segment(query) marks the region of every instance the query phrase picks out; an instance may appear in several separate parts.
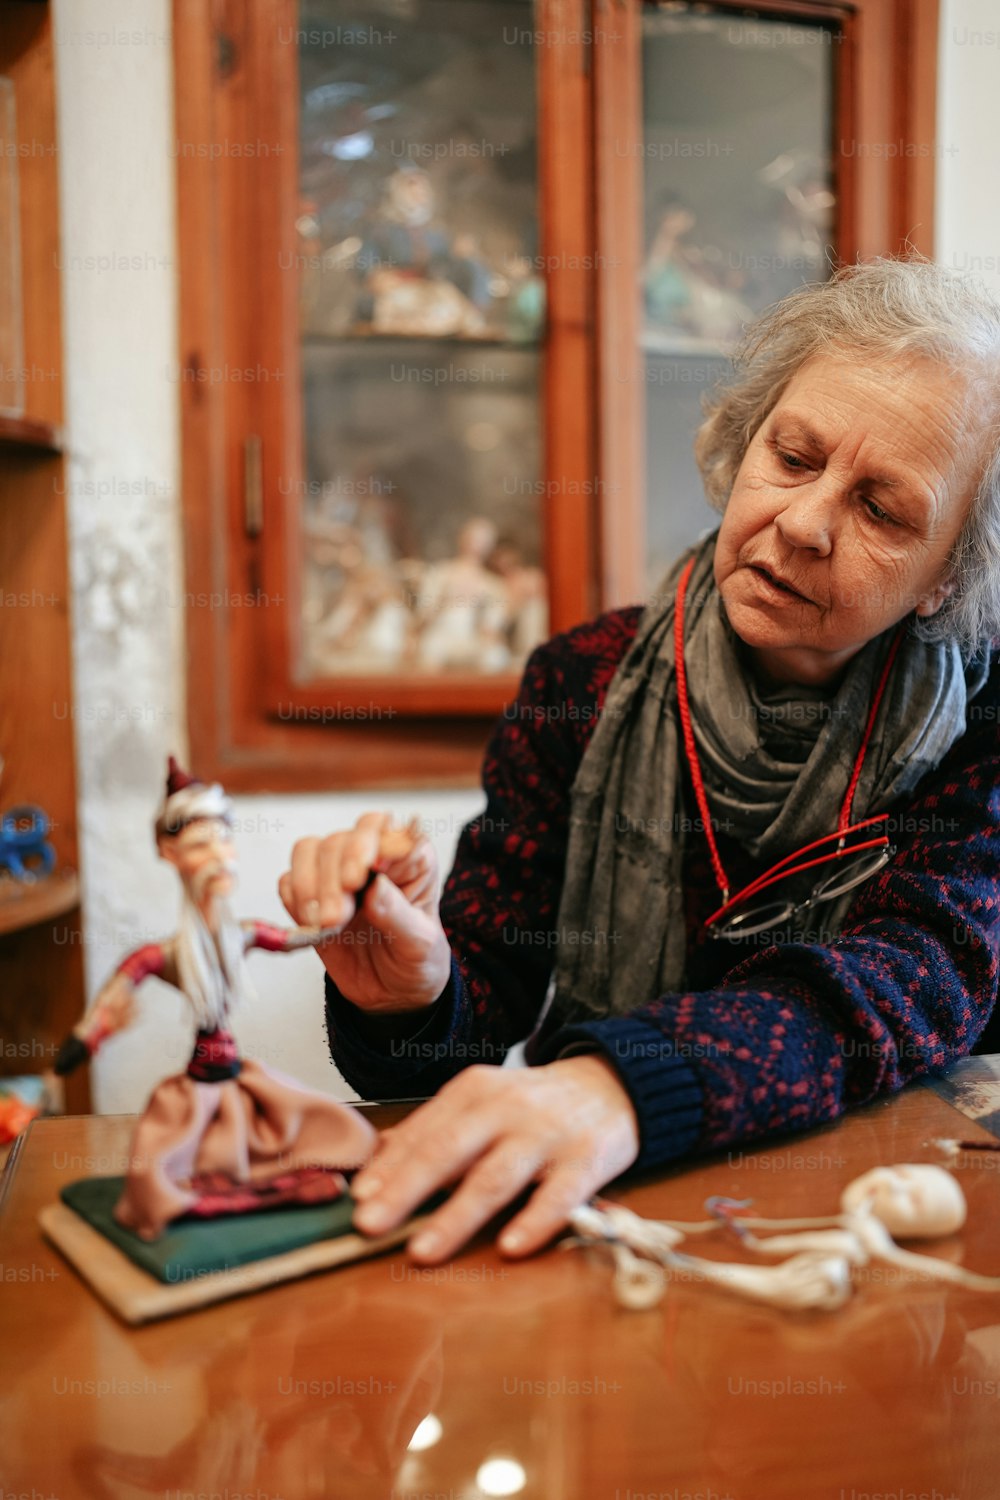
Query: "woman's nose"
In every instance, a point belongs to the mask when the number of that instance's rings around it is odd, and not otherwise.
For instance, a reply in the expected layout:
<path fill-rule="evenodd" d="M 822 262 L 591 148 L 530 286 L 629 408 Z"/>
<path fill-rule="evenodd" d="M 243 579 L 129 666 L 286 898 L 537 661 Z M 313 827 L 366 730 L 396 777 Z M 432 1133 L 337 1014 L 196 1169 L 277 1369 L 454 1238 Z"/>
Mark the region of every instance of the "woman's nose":
<path fill-rule="evenodd" d="M 774 521 L 783 539 L 792 547 L 809 549 L 824 557 L 830 553 L 838 486 L 832 476 L 822 474 L 791 492 L 784 507 L 776 513 Z"/>

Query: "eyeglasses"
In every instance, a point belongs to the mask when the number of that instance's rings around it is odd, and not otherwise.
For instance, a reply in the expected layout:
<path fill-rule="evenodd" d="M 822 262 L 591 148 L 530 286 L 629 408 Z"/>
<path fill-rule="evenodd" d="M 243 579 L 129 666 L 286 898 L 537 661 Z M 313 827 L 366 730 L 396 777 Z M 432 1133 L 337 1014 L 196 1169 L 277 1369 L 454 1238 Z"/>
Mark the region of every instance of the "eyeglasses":
<path fill-rule="evenodd" d="M 735 942 L 782 925 L 813 907 L 833 900 L 871 878 L 889 862 L 895 852 L 886 833 L 887 812 L 812 842 L 785 857 L 734 895 L 706 919 L 704 926 L 713 938 Z M 781 894 L 781 883 L 794 881 L 797 889 L 801 887 L 800 877 L 807 871 L 825 865 L 832 866 L 813 887 L 811 893 L 803 900 L 795 900 L 790 893 Z M 835 847 L 807 857 L 835 841 Z"/>
<path fill-rule="evenodd" d="M 791 853 L 730 898 L 727 878 L 717 847 L 692 728 L 684 658 L 684 610 L 687 586 L 696 560 L 692 556 L 678 582 L 674 624 L 675 666 L 683 742 L 723 904 L 703 924 L 712 937 L 735 942 L 783 923 L 814 906 L 831 901 L 874 876 L 896 853 L 886 834 L 888 812 L 851 824 L 851 810 L 875 720 L 907 622 L 901 621 L 890 645 L 873 697 L 866 726 L 838 818 L 837 830 Z M 783 881 L 794 881 L 801 890 L 800 878 L 806 870 L 827 864 L 832 865 L 807 898 L 798 901 L 771 888 Z M 811 858 L 802 858 L 835 841 L 837 846 Z M 767 892 L 763 902 L 755 899 Z"/>

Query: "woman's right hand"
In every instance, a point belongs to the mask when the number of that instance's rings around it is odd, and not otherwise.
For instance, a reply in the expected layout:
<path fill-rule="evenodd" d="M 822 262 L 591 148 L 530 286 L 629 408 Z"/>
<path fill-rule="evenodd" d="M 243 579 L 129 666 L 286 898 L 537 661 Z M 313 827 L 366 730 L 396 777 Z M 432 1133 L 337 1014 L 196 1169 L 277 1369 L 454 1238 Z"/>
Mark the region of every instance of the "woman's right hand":
<path fill-rule="evenodd" d="M 316 949 L 339 992 L 358 1007 L 371 1012 L 396 1012 L 427 1007 L 441 994 L 450 976 L 451 950 L 438 913 L 438 875 L 436 855 L 427 836 L 422 834 L 405 855 L 389 860 L 378 858 L 382 835 L 393 825 L 390 814 L 368 813 L 359 818 L 354 828 L 322 838 L 304 838 L 294 845 L 290 869 L 279 879 L 279 894 L 291 919 L 301 926 L 337 927 L 339 933 Z M 358 906 L 356 896 L 376 865 L 380 872 Z"/>

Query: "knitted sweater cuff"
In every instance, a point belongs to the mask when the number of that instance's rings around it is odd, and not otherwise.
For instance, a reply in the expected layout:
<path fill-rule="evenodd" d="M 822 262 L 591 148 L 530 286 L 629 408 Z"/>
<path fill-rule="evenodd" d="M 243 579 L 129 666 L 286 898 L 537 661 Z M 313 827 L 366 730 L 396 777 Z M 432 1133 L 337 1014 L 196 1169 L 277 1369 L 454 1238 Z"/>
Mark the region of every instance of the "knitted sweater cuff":
<path fill-rule="evenodd" d="M 625 1016 L 565 1026 L 555 1033 L 532 1062 L 538 1065 L 583 1051 L 598 1052 L 613 1066 L 632 1100 L 640 1127 L 640 1152 L 633 1170 L 650 1170 L 675 1159 L 696 1148 L 703 1124 L 702 1090 L 694 1071 L 683 1059 L 676 1056 L 673 1042 L 648 1025 Z"/>
<path fill-rule="evenodd" d="M 427 1008 L 412 1011 L 380 1014 L 363 1010 L 344 997 L 329 976 L 325 975 L 327 1014 L 336 1031 L 335 1062 L 339 1051 L 351 1065 L 383 1071 L 388 1068 L 399 1077 L 423 1072 L 436 1045 L 447 1037 L 453 1025 L 456 1004 L 463 991 L 463 977 L 454 956 L 448 981 L 438 998 Z"/>

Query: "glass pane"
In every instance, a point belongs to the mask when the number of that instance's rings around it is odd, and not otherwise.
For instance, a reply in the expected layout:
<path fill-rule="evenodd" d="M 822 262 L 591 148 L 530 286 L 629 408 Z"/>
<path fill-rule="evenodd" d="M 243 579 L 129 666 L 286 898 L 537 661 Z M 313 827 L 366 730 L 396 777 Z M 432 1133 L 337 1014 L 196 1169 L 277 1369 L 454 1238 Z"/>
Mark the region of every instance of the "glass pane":
<path fill-rule="evenodd" d="M 802 283 L 826 278 L 832 254 L 835 212 L 831 158 L 833 90 L 837 29 L 816 24 L 752 18 L 733 12 L 708 13 L 699 7 L 645 11 L 643 19 L 643 140 L 637 144 L 621 139 L 616 150 L 641 152 L 644 183 L 643 346 L 647 407 L 647 554 L 651 589 L 683 548 L 715 520 L 705 501 L 691 449 L 701 414 L 700 396 L 727 370 L 726 353 L 755 314 Z"/>
<path fill-rule="evenodd" d="M 303 353 L 304 493 L 301 497 L 302 623 L 299 676 L 484 674 L 516 670 L 549 628 L 542 552 L 540 408 L 544 283 L 538 271 L 535 77 L 529 4 L 426 0 L 353 5 L 342 0 L 303 5 L 300 18 L 301 156 L 298 232 Z"/>

